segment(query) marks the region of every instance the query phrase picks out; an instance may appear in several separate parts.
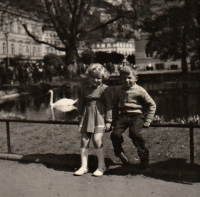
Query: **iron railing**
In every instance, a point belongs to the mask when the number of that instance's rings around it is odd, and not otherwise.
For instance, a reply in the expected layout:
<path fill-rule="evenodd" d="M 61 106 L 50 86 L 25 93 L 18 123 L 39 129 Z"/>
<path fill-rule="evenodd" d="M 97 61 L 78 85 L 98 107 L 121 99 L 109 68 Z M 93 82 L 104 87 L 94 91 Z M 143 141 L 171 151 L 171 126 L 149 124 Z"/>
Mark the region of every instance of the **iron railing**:
<path fill-rule="evenodd" d="M 78 121 L 60 121 L 54 120 L 56 121 L 40 120 L 28 120 L 4 119 L 0 119 L 0 122 L 4 122 L 6 123 L 7 141 L 7 146 L 8 154 L 10 154 L 12 153 L 11 148 L 11 144 L 10 127 L 10 122 L 26 123 L 49 124 L 60 124 L 77 125 L 78 123 Z M 196 128 L 200 128 L 200 125 L 192 124 L 166 124 L 154 123 L 150 125 L 152 126 L 150 127 L 165 127 L 182 128 L 188 128 L 189 130 L 190 149 L 190 164 L 193 165 L 194 165 L 194 129 Z"/>

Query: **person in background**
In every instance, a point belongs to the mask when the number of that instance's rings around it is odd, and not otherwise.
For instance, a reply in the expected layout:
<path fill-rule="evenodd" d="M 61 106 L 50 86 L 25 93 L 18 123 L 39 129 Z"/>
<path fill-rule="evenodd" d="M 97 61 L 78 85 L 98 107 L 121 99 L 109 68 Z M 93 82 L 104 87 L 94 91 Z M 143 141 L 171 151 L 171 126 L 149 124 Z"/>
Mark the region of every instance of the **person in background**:
<path fill-rule="evenodd" d="M 123 142 L 123 138 L 122 134 L 124 133 L 127 128 L 129 128 L 129 136 L 137 149 L 138 155 L 140 158 L 140 167 L 145 170 L 149 164 L 149 150 L 145 146 L 145 140 L 141 134 L 141 130 L 144 128 L 148 128 L 154 116 L 156 109 L 156 104 L 150 96 L 145 89 L 138 85 L 136 83 L 138 79 L 137 71 L 132 68 L 128 66 L 123 66 L 120 71 L 120 78 L 123 85 L 117 89 L 114 96 L 113 103 L 113 120 L 112 124 L 114 128 L 111 134 L 111 140 L 113 145 L 114 151 L 116 156 L 120 158 L 123 164 L 126 165 L 130 163 L 122 147 Z"/>
<path fill-rule="evenodd" d="M 96 148 L 96 152 L 98 159 L 98 166 L 97 170 L 92 174 L 97 177 L 103 175 L 106 169 L 104 158 L 103 142 L 102 141 L 103 133 L 111 128 L 112 116 L 112 93 L 108 87 L 108 86 L 102 83 L 103 79 L 108 77 L 108 73 L 106 69 L 100 64 L 95 63 L 89 66 L 86 72 L 86 76 L 89 83 L 81 87 L 80 95 L 78 105 L 79 112 L 80 118 L 79 130 L 81 133 L 81 146 L 80 150 L 81 158 L 81 167 L 76 171 L 75 171 L 74 175 L 82 175 L 88 172 L 88 163 L 89 145 L 91 140 L 93 140 L 94 146 Z"/>
<path fill-rule="evenodd" d="M 6 64 L 3 62 L 1 62 L 0 65 L 0 85 L 2 85 L 6 84 L 8 79 L 7 80 L 7 75 Z"/>

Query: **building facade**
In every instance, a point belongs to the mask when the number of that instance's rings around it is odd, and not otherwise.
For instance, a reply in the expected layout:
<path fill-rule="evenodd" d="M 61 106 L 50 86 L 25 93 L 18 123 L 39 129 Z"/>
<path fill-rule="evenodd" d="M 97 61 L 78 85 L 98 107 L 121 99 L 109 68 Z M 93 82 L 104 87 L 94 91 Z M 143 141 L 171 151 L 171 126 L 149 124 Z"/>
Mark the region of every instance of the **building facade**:
<path fill-rule="evenodd" d="M 63 47 L 63 45 L 56 33 L 52 28 L 44 28 L 43 22 L 37 19 L 31 18 L 31 19 L 26 17 L 25 13 L 16 13 L 12 10 L 4 13 L 3 10 L 0 10 L 0 22 L 1 20 L 0 28 L 0 61 L 7 57 L 12 58 L 10 57 L 20 56 L 24 58 L 24 59 L 37 60 L 43 59 L 44 55 L 52 53 L 59 55 L 63 55 L 66 53 L 57 50 L 54 48 L 47 45 L 36 43 L 32 38 L 28 36 L 23 26 L 21 25 L 25 24 L 30 32 L 34 35 L 36 35 L 38 39 L 58 46 Z M 91 47 L 94 52 L 98 51 L 102 51 L 110 53 L 112 52 L 116 52 L 126 56 L 127 55 L 131 55 L 135 53 L 135 40 L 131 39 L 126 41 L 118 41 L 114 39 L 110 38 L 106 38 L 101 42 L 91 44 Z M 80 48 L 79 53 L 83 52 Z"/>
<path fill-rule="evenodd" d="M 15 12 L 15 10 L 8 9 L 10 10 L 8 12 L 4 12 L 4 10 L 0 10 L 0 22 L 1 20 L 0 29 L 0 58 L 1 60 L 8 56 L 9 57 L 13 57 L 17 55 L 21 55 L 25 58 L 27 58 L 31 57 L 34 59 L 40 59 L 42 48 L 40 45 L 33 41 L 33 39 L 29 37 L 26 33 L 24 28 L 23 28 L 22 24 L 26 24 L 27 25 L 30 32 L 37 32 L 37 36 L 42 39 L 42 23 L 37 20 L 33 19 L 31 20 L 27 18 L 26 17 L 24 13 Z"/>
<path fill-rule="evenodd" d="M 164 62 L 157 58 L 156 57 L 155 53 L 153 53 L 153 54 L 146 50 L 146 45 L 148 41 L 148 38 L 149 34 L 144 32 L 140 32 L 138 36 L 138 39 L 135 40 L 135 59 L 137 67 L 141 70 L 146 70 L 148 66 L 151 66 L 153 70 L 162 70 L 164 69 L 169 70 L 174 69 L 176 70 L 181 69 L 181 61 L 179 60 L 175 61 L 169 60 Z"/>
<path fill-rule="evenodd" d="M 1 3 L 0 8 L 0 61 L 4 60 L 7 56 L 8 58 L 12 57 L 19 56 L 23 57 L 23 59 L 35 60 L 39 60 L 43 59 L 43 56 L 49 53 L 54 53 L 60 55 L 64 53 L 54 49 L 54 48 L 46 45 L 35 42 L 32 38 L 28 36 L 22 24 L 26 24 L 28 30 L 40 40 L 48 42 L 52 44 L 56 44 L 59 46 L 63 46 L 55 31 L 49 28 L 44 29 L 44 23 L 40 20 L 34 17 L 28 18 L 26 14 L 23 12 L 12 10 L 11 8 L 5 12 L 3 5 Z"/>
<path fill-rule="evenodd" d="M 100 42 L 99 42 L 91 44 L 91 47 L 94 52 L 102 51 L 103 52 L 107 52 L 109 53 L 116 52 L 125 56 L 126 56 L 130 55 L 135 54 L 135 41 L 136 40 L 132 39 L 125 41 L 118 41 L 112 38 L 107 38 Z"/>

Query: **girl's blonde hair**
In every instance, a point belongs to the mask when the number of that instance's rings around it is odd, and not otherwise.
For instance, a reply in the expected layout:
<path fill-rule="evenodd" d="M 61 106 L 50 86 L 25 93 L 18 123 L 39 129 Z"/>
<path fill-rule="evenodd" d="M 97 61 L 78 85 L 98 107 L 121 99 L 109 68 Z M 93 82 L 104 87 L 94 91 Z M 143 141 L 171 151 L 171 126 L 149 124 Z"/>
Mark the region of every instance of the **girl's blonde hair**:
<path fill-rule="evenodd" d="M 109 78 L 109 74 L 106 68 L 102 67 L 104 66 L 98 63 L 93 63 L 95 64 L 91 64 L 87 69 L 85 75 L 88 77 L 92 76 L 93 77 L 101 77 L 105 79 Z"/>

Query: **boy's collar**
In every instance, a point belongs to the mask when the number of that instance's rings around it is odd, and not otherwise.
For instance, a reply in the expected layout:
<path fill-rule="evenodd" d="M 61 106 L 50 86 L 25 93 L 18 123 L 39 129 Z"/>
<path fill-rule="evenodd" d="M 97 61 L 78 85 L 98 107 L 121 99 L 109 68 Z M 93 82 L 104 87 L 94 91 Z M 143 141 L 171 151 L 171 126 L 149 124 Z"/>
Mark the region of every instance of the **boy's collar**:
<path fill-rule="evenodd" d="M 129 89 L 133 89 L 137 86 L 136 82 L 134 85 L 130 87 L 126 87 L 122 86 L 122 89 L 129 90 Z"/>
<path fill-rule="evenodd" d="M 89 87 L 92 87 L 97 88 L 102 86 L 103 84 L 104 83 L 100 84 L 99 86 L 96 86 L 89 84 Z"/>

